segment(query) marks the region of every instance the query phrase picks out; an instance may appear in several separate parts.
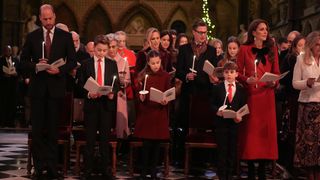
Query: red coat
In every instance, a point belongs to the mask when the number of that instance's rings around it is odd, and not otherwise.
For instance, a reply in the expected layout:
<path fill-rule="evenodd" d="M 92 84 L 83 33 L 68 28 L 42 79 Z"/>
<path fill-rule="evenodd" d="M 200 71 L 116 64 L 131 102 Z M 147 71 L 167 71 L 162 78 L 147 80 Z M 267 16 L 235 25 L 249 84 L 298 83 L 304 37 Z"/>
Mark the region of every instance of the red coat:
<path fill-rule="evenodd" d="M 138 103 L 137 108 L 137 115 L 134 136 L 139 138 L 150 139 L 158 139 L 160 140 L 169 139 L 169 126 L 168 109 L 168 105 L 164 106 L 158 103 L 153 102 L 149 100 L 149 93 L 146 97 L 145 101 L 143 102 L 140 101 L 139 94 L 138 92 L 143 89 L 143 85 L 144 79 L 141 83 L 136 83 L 137 93 L 137 99 Z M 170 88 L 170 75 L 166 72 L 162 71 L 154 74 L 149 74 L 146 85 L 146 89 L 150 92 L 150 88 L 153 87 L 160 90 L 164 92 L 165 91 Z"/>
<path fill-rule="evenodd" d="M 257 88 L 253 85 L 248 85 L 246 82 L 247 78 L 254 74 L 254 62 L 257 56 L 252 51 L 252 45 L 241 45 L 237 59 L 237 63 L 239 67 L 239 81 L 244 84 L 248 93 L 248 97 L 247 101 L 250 112 L 247 119 L 245 119 L 239 128 L 239 145 L 240 159 L 250 160 L 257 159 L 277 159 L 278 157 L 277 135 L 276 122 L 275 97 L 274 92 L 274 88 L 267 88 L 265 83 L 259 82 Z M 279 74 L 278 56 L 277 49 L 273 48 L 275 58 L 273 63 L 269 62 L 267 53 L 265 56 L 266 60 L 266 65 L 264 66 L 261 61 L 257 66 L 257 75 L 259 79 L 265 72 L 269 72 Z"/>

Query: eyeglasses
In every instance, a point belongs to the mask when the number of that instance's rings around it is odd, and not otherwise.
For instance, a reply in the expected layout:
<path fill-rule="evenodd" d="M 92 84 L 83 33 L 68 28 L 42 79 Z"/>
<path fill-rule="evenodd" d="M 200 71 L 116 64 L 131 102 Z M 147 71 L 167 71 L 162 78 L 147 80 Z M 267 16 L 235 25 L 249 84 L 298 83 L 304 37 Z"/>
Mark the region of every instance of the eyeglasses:
<path fill-rule="evenodd" d="M 207 33 L 207 31 L 203 31 L 205 32 L 194 30 L 196 32 L 200 35 L 206 35 Z"/>

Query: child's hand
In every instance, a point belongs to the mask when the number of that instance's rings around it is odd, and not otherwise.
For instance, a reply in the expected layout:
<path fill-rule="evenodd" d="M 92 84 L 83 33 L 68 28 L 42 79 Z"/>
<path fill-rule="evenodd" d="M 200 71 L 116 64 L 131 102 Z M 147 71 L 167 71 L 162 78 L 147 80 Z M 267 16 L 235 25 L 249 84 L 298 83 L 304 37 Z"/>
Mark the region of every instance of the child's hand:
<path fill-rule="evenodd" d="M 219 82 L 219 78 L 217 76 L 213 75 L 209 75 L 209 79 L 211 83 L 215 83 Z"/>
<path fill-rule="evenodd" d="M 190 81 L 194 80 L 197 75 L 196 73 L 191 72 L 186 75 L 186 79 Z"/>
<path fill-rule="evenodd" d="M 167 105 L 168 103 L 168 101 L 166 100 L 164 100 L 162 101 L 161 102 L 162 105 Z"/>
<path fill-rule="evenodd" d="M 223 110 L 218 110 L 220 111 L 217 111 L 216 115 L 222 117 L 223 116 L 222 111 Z"/>
<path fill-rule="evenodd" d="M 139 97 L 142 102 L 146 101 L 145 100 L 145 98 L 146 96 L 142 94 L 140 94 Z"/>
<path fill-rule="evenodd" d="M 114 94 L 115 93 L 111 92 L 107 94 L 108 99 L 112 100 L 114 98 Z"/>
<path fill-rule="evenodd" d="M 95 99 L 100 97 L 101 95 L 98 93 L 93 93 L 89 92 L 89 96 L 91 99 Z"/>
<path fill-rule="evenodd" d="M 241 117 L 237 115 L 235 119 L 234 117 L 234 122 L 237 123 L 241 122 L 242 121 L 242 117 Z"/>

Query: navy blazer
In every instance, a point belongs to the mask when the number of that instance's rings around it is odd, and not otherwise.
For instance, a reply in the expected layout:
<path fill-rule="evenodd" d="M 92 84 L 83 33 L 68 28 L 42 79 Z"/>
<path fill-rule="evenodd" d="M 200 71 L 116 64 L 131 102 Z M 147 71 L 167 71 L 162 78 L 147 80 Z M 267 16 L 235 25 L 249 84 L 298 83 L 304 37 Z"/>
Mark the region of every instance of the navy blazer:
<path fill-rule="evenodd" d="M 243 106 L 247 103 L 246 102 L 247 97 L 245 89 L 238 83 L 236 83 L 236 91 L 233 97 L 232 102 L 229 102 L 227 98 L 226 101 L 227 109 L 231 109 L 232 110 L 237 111 Z M 216 85 L 213 86 L 211 101 L 212 103 L 213 112 L 216 114 L 216 113 L 221 106 L 223 105 L 225 97 L 226 97 L 226 92 L 224 81 Z M 216 118 L 217 120 L 221 118 Z"/>
<path fill-rule="evenodd" d="M 116 110 L 116 106 L 117 92 L 119 91 L 120 87 L 119 77 L 118 74 L 118 70 L 116 62 L 110 59 L 106 58 L 105 57 L 104 84 L 107 85 L 111 86 L 113 80 L 113 76 L 116 76 L 116 78 L 113 89 L 114 94 L 114 98 L 110 101 L 108 97 L 103 96 L 97 99 L 88 99 L 88 91 L 83 88 L 83 97 L 85 98 L 84 109 L 84 111 L 89 111 L 96 106 L 94 104 L 98 101 L 102 102 L 102 103 L 107 110 L 114 111 Z M 84 86 L 86 82 L 89 77 L 96 79 L 95 74 L 94 59 L 90 58 L 82 64 L 79 70 L 79 84 L 81 87 L 85 87 Z"/>
<path fill-rule="evenodd" d="M 62 58 L 66 61 L 66 64 L 60 67 L 59 66 L 60 73 L 56 75 L 51 75 L 44 71 L 36 73 L 35 69 L 36 65 L 42 57 L 42 43 L 44 40 L 43 31 L 42 27 L 28 34 L 26 38 L 26 41 L 23 47 L 22 53 L 20 57 L 21 64 L 19 65 L 24 73 L 30 75 L 30 79 L 29 94 L 32 97 L 43 97 L 47 96 L 56 98 L 60 97 L 64 97 L 66 90 L 66 74 L 76 66 L 75 54 L 75 50 L 72 38 L 71 33 L 66 32 L 58 28 L 55 28 L 52 41 L 50 56 L 48 59 L 48 63 L 50 64 L 59 59 Z"/>

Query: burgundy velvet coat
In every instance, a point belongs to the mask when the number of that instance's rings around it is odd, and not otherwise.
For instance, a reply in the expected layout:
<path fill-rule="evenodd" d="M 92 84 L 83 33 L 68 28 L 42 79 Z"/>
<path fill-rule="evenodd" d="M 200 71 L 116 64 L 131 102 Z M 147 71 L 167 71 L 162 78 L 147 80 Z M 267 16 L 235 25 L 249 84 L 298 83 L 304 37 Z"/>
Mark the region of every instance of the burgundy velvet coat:
<path fill-rule="evenodd" d="M 247 119 L 245 119 L 239 128 L 239 144 L 240 158 L 245 160 L 262 159 L 277 159 L 278 157 L 277 135 L 275 101 L 274 88 L 266 87 L 266 83 L 260 82 L 259 81 L 257 89 L 254 85 L 248 85 L 246 81 L 248 77 L 253 76 L 254 72 L 254 62 L 256 58 L 256 54 L 253 54 L 252 49 L 253 45 L 242 45 L 240 48 L 237 60 L 237 64 L 239 68 L 239 73 L 238 80 L 245 86 L 248 96 L 247 102 L 250 112 Z M 279 74 L 278 56 L 277 49 L 273 47 L 274 55 L 274 61 L 272 64 L 268 59 L 268 54 L 264 55 L 266 59 L 266 65 L 263 65 L 261 61 L 257 66 L 257 75 L 259 80 L 265 72 L 270 72 L 275 74 Z"/>
<path fill-rule="evenodd" d="M 169 124 L 168 109 L 168 105 L 162 105 L 158 103 L 150 101 L 149 98 L 149 94 L 147 94 L 144 102 L 140 102 L 139 93 L 143 88 L 144 79 L 142 82 L 137 82 L 135 83 L 137 91 L 136 95 L 137 101 L 137 115 L 134 136 L 138 138 L 147 139 L 151 139 L 164 140 L 169 139 Z M 167 72 L 160 70 L 159 72 L 151 74 L 147 77 L 146 88 L 150 93 L 150 88 L 153 87 L 162 91 L 163 92 L 170 88 L 170 76 Z"/>

